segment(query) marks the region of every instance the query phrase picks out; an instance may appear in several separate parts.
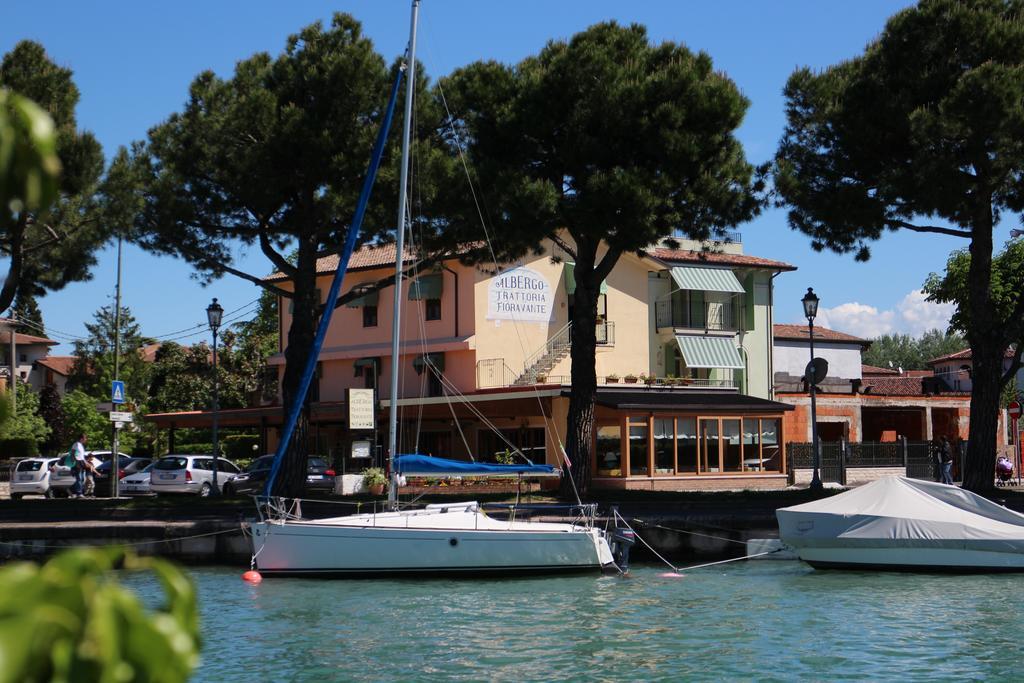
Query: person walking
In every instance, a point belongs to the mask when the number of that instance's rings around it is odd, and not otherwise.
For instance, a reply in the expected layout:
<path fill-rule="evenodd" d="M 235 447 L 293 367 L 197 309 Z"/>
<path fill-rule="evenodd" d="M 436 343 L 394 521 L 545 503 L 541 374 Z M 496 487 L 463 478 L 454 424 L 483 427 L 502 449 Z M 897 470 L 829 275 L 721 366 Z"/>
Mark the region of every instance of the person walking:
<path fill-rule="evenodd" d="M 84 432 L 79 434 L 78 438 L 71 447 L 70 453 L 73 457 L 74 461 L 72 468 L 72 474 L 74 478 L 74 482 L 70 488 L 70 497 L 79 498 L 83 497 L 85 481 L 85 476 L 87 467 L 85 446 L 87 442 L 87 436 Z"/>
<path fill-rule="evenodd" d="M 953 483 L 952 475 L 953 457 L 952 447 L 947 437 L 943 436 L 940 441 L 941 457 L 941 465 L 942 483 L 952 485 Z"/>
<path fill-rule="evenodd" d="M 84 496 L 90 498 L 95 497 L 95 479 L 97 475 L 97 469 L 101 463 L 100 459 L 90 452 L 85 459 L 86 468 L 85 476 Z"/>

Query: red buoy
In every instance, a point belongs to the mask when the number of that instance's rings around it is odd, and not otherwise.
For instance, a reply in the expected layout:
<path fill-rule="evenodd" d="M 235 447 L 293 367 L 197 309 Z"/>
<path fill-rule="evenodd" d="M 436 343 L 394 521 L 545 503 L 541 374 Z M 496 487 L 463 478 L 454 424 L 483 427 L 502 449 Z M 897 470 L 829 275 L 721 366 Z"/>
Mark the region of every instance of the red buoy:
<path fill-rule="evenodd" d="M 242 579 L 247 582 L 253 584 L 258 584 L 262 581 L 262 577 L 259 571 L 251 570 L 246 572 L 242 575 Z"/>

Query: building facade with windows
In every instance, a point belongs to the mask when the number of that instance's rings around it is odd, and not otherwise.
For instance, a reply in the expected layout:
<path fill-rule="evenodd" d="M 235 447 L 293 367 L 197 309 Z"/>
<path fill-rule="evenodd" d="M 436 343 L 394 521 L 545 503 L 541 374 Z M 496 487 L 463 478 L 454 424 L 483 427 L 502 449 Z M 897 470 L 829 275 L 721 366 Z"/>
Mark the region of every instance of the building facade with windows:
<path fill-rule="evenodd" d="M 455 257 L 436 267 L 415 273 L 403 284 L 398 396 L 390 396 L 393 289 L 371 292 L 369 286 L 393 272 L 396 253 L 392 245 L 363 248 L 352 256 L 342 291 L 366 292 L 334 312 L 320 356 L 314 392 L 313 426 L 318 453 L 334 457 L 337 468 L 352 472 L 366 465 L 352 454 L 385 453 L 386 414 L 394 407 L 400 414 L 401 434 L 397 452 L 491 461 L 506 452 L 561 466 L 569 401 L 575 284 L 573 256 L 548 241 L 542 253 L 499 268 L 464 265 Z M 783 415 L 790 407 L 772 400 L 772 288 L 774 275 L 796 269 L 786 263 L 745 255 L 741 243 L 678 243 L 653 245 L 641 254 L 623 255 L 602 286 L 598 304 L 596 370 L 598 378 L 594 475 L 595 487 L 651 489 L 779 487 L 786 486 Z M 378 400 L 378 429 L 374 432 L 349 430 L 345 414 L 349 389 L 373 389 Z M 287 298 L 281 300 L 281 351 L 270 362 L 282 373 L 290 312 Z M 281 407 L 257 408 L 268 431 L 267 449 L 274 447 Z M 327 293 L 338 259 L 329 256 L 318 263 L 322 296 Z M 290 287 L 285 277 L 270 276 L 279 287 Z"/>

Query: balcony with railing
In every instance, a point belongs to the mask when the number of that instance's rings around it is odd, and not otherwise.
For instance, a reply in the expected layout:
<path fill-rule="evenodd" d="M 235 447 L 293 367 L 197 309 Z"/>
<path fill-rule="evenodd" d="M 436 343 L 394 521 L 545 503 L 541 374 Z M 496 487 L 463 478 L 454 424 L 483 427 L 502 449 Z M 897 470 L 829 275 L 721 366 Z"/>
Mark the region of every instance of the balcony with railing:
<path fill-rule="evenodd" d="M 667 328 L 684 328 L 714 331 L 738 331 L 742 310 L 736 300 L 728 303 L 709 302 L 684 304 L 671 300 L 664 300 L 655 302 L 656 329 Z"/>

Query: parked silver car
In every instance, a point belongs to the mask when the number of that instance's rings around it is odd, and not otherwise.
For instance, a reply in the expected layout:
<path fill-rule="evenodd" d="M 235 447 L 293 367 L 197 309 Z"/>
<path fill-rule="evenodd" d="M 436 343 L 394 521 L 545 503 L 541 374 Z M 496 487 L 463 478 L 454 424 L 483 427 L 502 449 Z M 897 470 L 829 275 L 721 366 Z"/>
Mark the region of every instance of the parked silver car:
<path fill-rule="evenodd" d="M 150 474 L 150 491 L 159 495 L 176 493 L 208 496 L 213 490 L 213 455 L 167 455 L 155 462 Z M 233 463 L 220 457 L 217 462 L 218 474 L 216 485 L 218 491 L 222 491 L 224 484 L 240 472 L 239 468 Z"/>
<path fill-rule="evenodd" d="M 151 493 L 151 474 L 157 462 L 152 462 L 140 471 L 127 475 L 120 480 L 120 492 L 127 495 L 146 495 Z"/>

